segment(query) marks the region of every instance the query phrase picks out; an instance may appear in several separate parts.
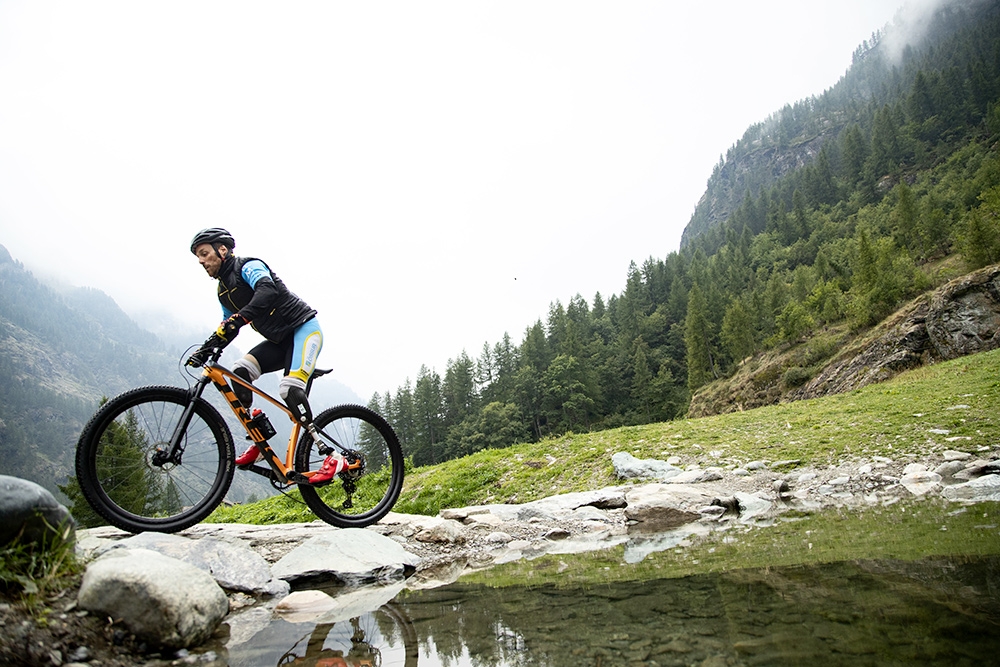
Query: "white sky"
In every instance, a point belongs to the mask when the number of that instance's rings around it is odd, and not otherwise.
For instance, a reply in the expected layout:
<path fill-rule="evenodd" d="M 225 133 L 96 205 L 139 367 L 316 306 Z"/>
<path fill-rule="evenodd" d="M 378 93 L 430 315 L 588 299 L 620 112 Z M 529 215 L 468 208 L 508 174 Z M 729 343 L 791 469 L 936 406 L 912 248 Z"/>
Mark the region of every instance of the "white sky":
<path fill-rule="evenodd" d="M 0 243 L 37 275 L 104 290 L 132 315 L 146 310 L 193 325 L 198 343 L 220 320 L 213 286 L 187 248 L 200 228 L 223 225 L 237 238 L 237 254 L 261 257 L 304 299 L 318 309 L 326 340 L 320 363 L 365 399 L 415 378 L 422 363 L 444 375 L 447 361 L 465 350 L 474 358 L 509 332 L 514 344 L 554 301 L 621 293 L 629 263 L 673 253 L 718 158 L 752 125 L 781 107 L 828 89 L 846 72 L 856 46 L 890 21 L 903 0 L 729 0 L 685 3 L 552 1 L 362 2 L 0 2 Z M 247 349 L 253 337 L 241 335 L 236 344 Z"/>

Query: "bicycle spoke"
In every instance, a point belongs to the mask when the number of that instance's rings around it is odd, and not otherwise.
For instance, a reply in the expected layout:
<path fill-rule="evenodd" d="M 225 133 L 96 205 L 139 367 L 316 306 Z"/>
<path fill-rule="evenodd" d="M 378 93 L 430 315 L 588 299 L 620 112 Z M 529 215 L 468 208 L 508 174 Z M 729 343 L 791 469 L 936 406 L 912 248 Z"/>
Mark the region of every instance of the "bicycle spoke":
<path fill-rule="evenodd" d="M 117 526 L 136 532 L 143 530 L 176 531 L 200 521 L 223 499 L 232 477 L 232 454 L 231 435 L 217 411 L 202 400 L 196 404 L 176 459 L 162 463 L 156 456 L 157 451 L 166 452 L 190 398 L 184 390 L 166 387 L 152 387 L 129 391 L 104 405 L 83 431 L 77 454 L 78 479 L 84 495 L 97 512 Z"/>

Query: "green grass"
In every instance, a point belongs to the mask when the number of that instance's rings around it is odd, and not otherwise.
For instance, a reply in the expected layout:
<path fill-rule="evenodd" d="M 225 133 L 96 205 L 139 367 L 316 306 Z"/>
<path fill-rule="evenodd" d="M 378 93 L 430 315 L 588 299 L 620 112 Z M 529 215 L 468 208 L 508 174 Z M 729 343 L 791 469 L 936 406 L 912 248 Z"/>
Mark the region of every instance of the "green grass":
<path fill-rule="evenodd" d="M 74 543 L 70 538 L 72 528 L 67 526 L 58 531 L 52 531 L 43 544 L 25 543 L 17 538 L 0 548 L 0 591 L 4 597 L 22 605 L 40 620 L 50 611 L 46 605 L 46 601 L 59 595 L 73 584 L 84 568 L 76 557 Z"/>
<path fill-rule="evenodd" d="M 991 351 L 906 372 L 887 382 L 845 394 L 761 408 L 745 412 L 565 436 L 499 450 L 486 450 L 460 459 L 408 471 L 402 494 L 395 511 L 433 515 L 445 508 L 497 503 L 522 503 L 561 493 L 587 490 L 617 484 L 610 456 L 622 450 L 640 458 L 680 457 L 685 465 L 692 463 L 733 467 L 755 460 L 799 460 L 801 465 L 819 466 L 880 456 L 896 459 L 919 458 L 948 449 L 971 451 L 1000 446 L 1000 351 Z M 244 506 L 220 508 L 208 520 L 253 523 L 311 521 L 315 518 L 301 502 L 278 496 Z"/>

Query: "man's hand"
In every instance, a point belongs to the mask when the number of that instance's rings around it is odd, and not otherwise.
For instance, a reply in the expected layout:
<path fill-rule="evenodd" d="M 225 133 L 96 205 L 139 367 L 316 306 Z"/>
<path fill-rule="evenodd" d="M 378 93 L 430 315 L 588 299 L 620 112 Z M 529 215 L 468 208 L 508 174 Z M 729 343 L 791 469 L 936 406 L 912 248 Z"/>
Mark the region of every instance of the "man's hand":
<path fill-rule="evenodd" d="M 235 313 L 220 324 L 215 334 L 224 341 L 229 342 L 236 337 L 240 328 L 249 322 L 239 313 Z"/>
<path fill-rule="evenodd" d="M 186 365 L 196 367 L 203 366 L 208 360 L 214 349 L 224 349 L 230 342 L 213 333 L 202 345 L 200 349 L 193 353 L 186 362 Z"/>

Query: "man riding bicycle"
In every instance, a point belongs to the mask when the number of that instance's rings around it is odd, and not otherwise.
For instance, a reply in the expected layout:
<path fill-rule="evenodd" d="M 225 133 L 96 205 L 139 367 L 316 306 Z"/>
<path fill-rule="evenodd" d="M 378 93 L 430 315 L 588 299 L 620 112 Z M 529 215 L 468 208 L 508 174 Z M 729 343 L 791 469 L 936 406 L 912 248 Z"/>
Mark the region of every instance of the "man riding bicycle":
<path fill-rule="evenodd" d="M 209 276 L 218 280 L 218 295 L 224 318 L 214 334 L 220 346 L 228 345 L 237 335 L 242 326 L 249 324 L 266 339 L 233 364 L 233 373 L 250 384 L 263 374 L 283 369 L 285 373 L 279 383 L 279 394 L 299 422 L 304 426 L 311 425 L 313 418 L 307 395 L 307 388 L 322 346 L 323 335 L 316 317 L 316 311 L 288 289 L 273 271 L 260 259 L 236 257 L 233 253 L 236 241 L 226 229 L 208 228 L 197 233 L 191 243 L 190 249 Z M 326 457 L 322 467 L 309 481 L 314 484 L 329 481 L 346 467 L 346 461 L 340 456 Z M 255 444 L 234 460 L 237 466 L 250 465 L 262 459 L 264 454 Z M 254 393 L 234 382 L 233 391 L 243 406 L 249 410 Z"/>

